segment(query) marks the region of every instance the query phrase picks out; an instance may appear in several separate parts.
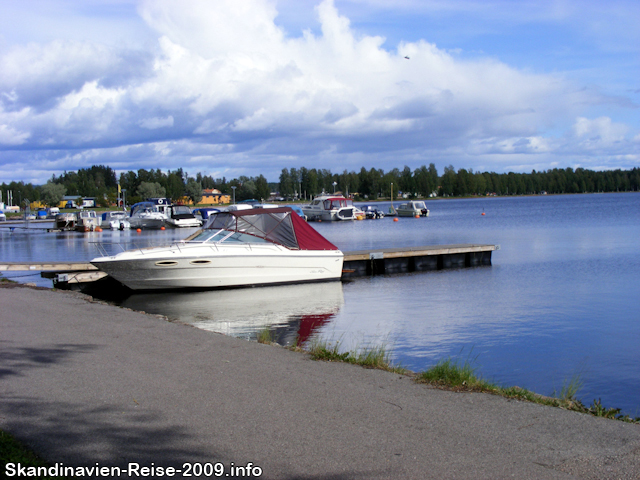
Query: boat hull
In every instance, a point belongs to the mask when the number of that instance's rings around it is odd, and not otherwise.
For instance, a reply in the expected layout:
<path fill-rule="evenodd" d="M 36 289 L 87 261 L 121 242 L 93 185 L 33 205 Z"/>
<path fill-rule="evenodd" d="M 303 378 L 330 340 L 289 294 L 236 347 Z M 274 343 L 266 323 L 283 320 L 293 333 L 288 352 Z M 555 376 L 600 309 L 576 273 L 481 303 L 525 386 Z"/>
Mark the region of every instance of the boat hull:
<path fill-rule="evenodd" d="M 343 254 L 338 250 L 315 251 L 290 250 L 276 245 L 202 246 L 191 246 L 187 244 L 159 249 L 142 250 L 127 252 L 111 257 L 100 257 L 90 262 L 121 283 L 134 290 L 179 289 L 205 289 L 338 280 L 342 275 Z"/>
<path fill-rule="evenodd" d="M 62 213 L 57 215 L 55 220 L 56 228 L 62 230 L 75 230 L 77 219 L 76 214 L 72 213 Z"/>
<path fill-rule="evenodd" d="M 129 217 L 129 223 L 131 228 L 152 229 L 159 229 L 165 225 L 165 218 L 155 217 Z"/>
<path fill-rule="evenodd" d="M 203 222 L 194 217 L 190 219 L 189 218 L 181 219 L 168 219 L 166 222 L 168 225 L 174 228 L 187 228 L 200 227 Z"/>
<path fill-rule="evenodd" d="M 410 217 L 421 216 L 428 217 L 429 215 L 429 210 L 426 210 L 426 213 L 421 210 L 407 210 L 398 208 L 396 211 L 397 212 L 397 216 L 404 217 Z"/>
<path fill-rule="evenodd" d="M 307 208 L 303 207 L 302 210 L 309 220 L 315 221 L 319 220 L 324 221 L 348 221 L 356 219 L 355 209 L 352 207 L 347 207 L 339 209 L 327 210 L 321 209 Z"/>

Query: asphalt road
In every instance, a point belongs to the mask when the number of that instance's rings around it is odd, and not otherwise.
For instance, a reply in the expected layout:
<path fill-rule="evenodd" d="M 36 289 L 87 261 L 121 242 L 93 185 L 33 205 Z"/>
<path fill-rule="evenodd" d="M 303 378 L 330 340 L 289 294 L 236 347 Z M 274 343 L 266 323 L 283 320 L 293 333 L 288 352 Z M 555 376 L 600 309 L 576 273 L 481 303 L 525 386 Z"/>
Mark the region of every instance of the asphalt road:
<path fill-rule="evenodd" d="M 149 468 L 168 467 L 199 473 L 197 462 L 212 473 L 261 473 L 264 479 L 489 479 L 512 478 L 559 479 L 582 478 L 640 478 L 640 426 L 484 394 L 442 391 L 414 383 L 410 377 L 343 364 L 312 361 L 304 354 L 215 334 L 149 315 L 90 301 L 82 295 L 21 287 L 0 287 L 0 428 L 17 436 L 52 464 L 129 468 L 136 465 Z M 104 478 L 128 478 L 126 469 L 120 477 L 114 474 Z"/>

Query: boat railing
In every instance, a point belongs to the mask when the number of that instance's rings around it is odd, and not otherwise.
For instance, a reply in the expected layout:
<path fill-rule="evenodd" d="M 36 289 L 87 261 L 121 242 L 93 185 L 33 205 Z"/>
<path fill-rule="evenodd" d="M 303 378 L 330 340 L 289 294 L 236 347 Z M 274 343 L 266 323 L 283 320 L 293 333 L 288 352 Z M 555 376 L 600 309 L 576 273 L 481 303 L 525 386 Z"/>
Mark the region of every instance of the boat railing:
<path fill-rule="evenodd" d="M 89 242 L 96 247 L 101 256 L 112 256 L 118 253 L 133 250 L 138 250 L 142 253 L 145 253 L 145 250 L 155 246 L 150 244 L 142 246 L 137 243 L 106 242 Z"/>

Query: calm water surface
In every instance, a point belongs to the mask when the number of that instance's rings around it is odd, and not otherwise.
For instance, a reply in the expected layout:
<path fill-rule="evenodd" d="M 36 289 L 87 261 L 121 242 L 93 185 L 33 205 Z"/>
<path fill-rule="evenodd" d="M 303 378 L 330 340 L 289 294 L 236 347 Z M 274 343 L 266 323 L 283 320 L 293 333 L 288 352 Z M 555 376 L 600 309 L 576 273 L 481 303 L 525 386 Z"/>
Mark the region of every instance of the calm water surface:
<path fill-rule="evenodd" d="M 340 342 L 344 349 L 383 343 L 392 350 L 394 360 L 413 370 L 423 370 L 446 356 L 474 361 L 480 375 L 502 385 L 516 385 L 548 395 L 578 374 L 584 384 L 578 395 L 586 404 L 599 397 L 606 406 L 621 407 L 624 413 L 640 417 L 640 194 L 605 194 L 429 201 L 430 218 L 408 218 L 311 224 L 343 251 L 403 246 L 461 243 L 499 244 L 502 248 L 492 255 L 493 266 L 363 278 L 351 282 L 173 294 L 136 294 L 124 300 L 122 305 L 160 314 L 207 329 L 251 339 L 267 325 L 282 344 L 315 337 Z M 100 234 L 0 233 L 2 260 L 87 260 L 97 255 L 91 242 L 96 240 L 155 245 L 188 235 L 186 231 L 167 230 L 163 232 L 104 232 Z M 35 277 L 20 277 L 20 281 L 34 281 Z M 388 203 L 378 204 L 386 211 Z"/>

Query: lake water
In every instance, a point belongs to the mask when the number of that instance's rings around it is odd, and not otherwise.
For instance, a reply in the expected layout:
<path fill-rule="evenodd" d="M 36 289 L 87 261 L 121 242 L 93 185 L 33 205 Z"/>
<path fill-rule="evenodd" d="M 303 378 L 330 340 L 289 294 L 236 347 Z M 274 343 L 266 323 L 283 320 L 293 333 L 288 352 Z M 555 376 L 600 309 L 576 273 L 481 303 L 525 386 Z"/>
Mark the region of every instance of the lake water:
<path fill-rule="evenodd" d="M 465 243 L 499 244 L 501 248 L 492 254 L 492 266 L 361 278 L 349 282 L 171 294 L 135 294 L 122 301 L 123 306 L 166 315 L 171 319 L 252 340 L 260 330 L 269 327 L 281 344 L 292 344 L 299 336 L 304 342 L 314 337 L 340 342 L 344 350 L 384 343 L 392 352 L 392 360 L 411 370 L 423 370 L 446 357 L 473 361 L 479 375 L 502 385 L 517 385 L 545 395 L 560 391 L 565 383 L 578 375 L 583 384 L 578 396 L 585 404 L 601 397 L 604 406 L 622 408 L 623 413 L 640 417 L 640 193 L 548 196 L 430 201 L 430 218 L 408 218 L 311 224 L 343 251 L 391 247 Z M 185 230 L 141 232 L 66 233 L 0 232 L 0 261 L 87 260 L 97 255 L 91 241 L 123 241 L 132 246 L 159 244 L 188 235 Z M 48 283 L 35 277 L 20 276 L 17 280 Z M 378 204 L 385 212 L 389 203 Z"/>

